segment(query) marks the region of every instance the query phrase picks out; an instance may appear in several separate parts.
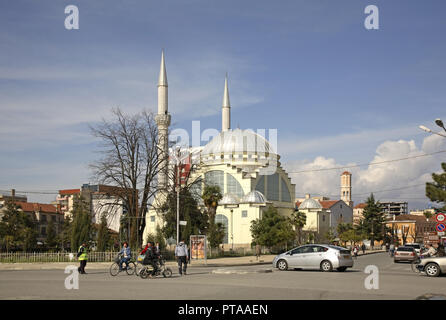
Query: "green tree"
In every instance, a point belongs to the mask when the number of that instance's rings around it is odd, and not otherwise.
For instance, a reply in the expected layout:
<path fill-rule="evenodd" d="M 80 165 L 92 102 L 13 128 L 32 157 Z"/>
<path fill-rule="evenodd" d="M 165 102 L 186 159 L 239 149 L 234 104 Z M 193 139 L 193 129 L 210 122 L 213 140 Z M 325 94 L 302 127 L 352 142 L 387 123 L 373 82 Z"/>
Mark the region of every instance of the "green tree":
<path fill-rule="evenodd" d="M 305 226 L 306 222 L 306 215 L 303 211 L 296 210 L 291 214 L 290 221 L 295 230 L 296 234 L 296 237 L 298 245 L 302 245 L 302 228 Z"/>
<path fill-rule="evenodd" d="M 20 247 L 26 251 L 35 247 L 36 241 L 36 235 L 35 226 L 31 218 L 25 213 L 16 204 L 11 201 L 7 201 L 0 224 L 0 237 L 3 241 L 6 247 L 7 251 L 12 247 Z"/>
<path fill-rule="evenodd" d="M 383 240 L 386 234 L 385 221 L 385 216 L 379 204 L 375 199 L 373 194 L 373 192 L 366 202 L 366 205 L 363 212 L 364 219 L 362 220 L 359 228 L 362 233 L 371 240 L 371 245 L 373 246 L 375 240 Z"/>
<path fill-rule="evenodd" d="M 179 216 L 180 220 L 187 221 L 187 226 L 180 226 L 180 238 L 188 242 L 190 235 L 204 234 L 206 232 L 208 225 L 208 220 L 206 215 L 202 213 L 198 207 L 198 204 L 196 200 L 191 194 L 189 188 L 185 187 L 180 189 L 179 204 L 179 209 L 180 207 Z M 166 239 L 172 238 L 176 238 L 177 212 L 177 196 L 176 192 L 169 192 L 165 203 L 160 207 L 160 211 L 163 212 L 165 224 L 161 231 Z"/>
<path fill-rule="evenodd" d="M 68 247 L 70 246 L 71 236 L 71 220 L 69 217 L 65 217 L 62 225 L 62 229 L 58 236 L 58 240 L 61 246 L 62 251 L 63 251 Z"/>
<path fill-rule="evenodd" d="M 336 238 L 336 237 L 334 233 L 333 228 L 329 228 L 329 230 L 324 234 L 324 238 L 330 243 L 332 243 Z"/>
<path fill-rule="evenodd" d="M 225 228 L 223 224 L 221 223 L 212 223 L 214 224 L 210 224 L 208 234 L 208 239 L 211 250 L 218 247 L 223 241 L 225 236 Z"/>
<path fill-rule="evenodd" d="M 73 220 L 71 230 L 71 247 L 72 251 L 77 250 L 83 242 L 88 244 L 92 239 L 92 229 L 91 216 L 90 211 L 88 205 L 84 200 L 82 196 L 76 196 L 73 206 Z"/>
<path fill-rule="evenodd" d="M 433 182 L 426 182 L 426 196 L 432 201 L 440 204 L 440 203 L 444 204 L 441 210 L 446 210 L 446 163 L 442 163 L 441 166 L 444 172 L 440 174 L 433 173 L 432 176 Z"/>
<path fill-rule="evenodd" d="M 295 236 L 295 233 L 291 224 L 288 219 L 280 215 L 279 214 L 276 208 L 270 206 L 263 214 L 263 216 L 261 219 L 257 219 L 251 222 L 251 226 L 250 228 L 253 239 L 254 242 L 263 246 L 270 248 L 277 245 L 287 245 L 287 243 L 293 240 Z"/>
<path fill-rule="evenodd" d="M 54 223 L 50 216 L 50 218 L 47 227 L 47 232 L 46 243 L 47 247 L 51 248 L 55 248 L 57 245 L 57 235 Z"/>
<path fill-rule="evenodd" d="M 340 240 L 344 242 L 344 245 L 346 242 L 350 242 L 354 244 L 353 245 L 362 240 L 362 236 L 360 232 L 357 230 L 353 228 L 349 229 L 347 229 L 343 232 L 339 234 L 339 236 Z"/>
<path fill-rule="evenodd" d="M 216 211 L 219 202 L 222 198 L 221 190 L 218 186 L 210 185 L 205 185 L 202 196 L 203 202 L 205 206 L 206 210 L 207 217 L 208 223 L 208 227 L 206 233 L 211 249 L 216 248 L 222 243 L 225 235 L 225 232 L 223 224 L 218 225 L 215 223 Z"/>
<path fill-rule="evenodd" d="M 106 218 L 104 214 L 101 217 L 100 223 L 98 227 L 97 238 L 97 251 L 102 252 L 106 251 L 110 243 L 110 236 Z"/>
<path fill-rule="evenodd" d="M 337 226 L 337 234 L 339 235 L 347 231 L 353 230 L 353 225 L 350 223 L 339 223 Z"/>

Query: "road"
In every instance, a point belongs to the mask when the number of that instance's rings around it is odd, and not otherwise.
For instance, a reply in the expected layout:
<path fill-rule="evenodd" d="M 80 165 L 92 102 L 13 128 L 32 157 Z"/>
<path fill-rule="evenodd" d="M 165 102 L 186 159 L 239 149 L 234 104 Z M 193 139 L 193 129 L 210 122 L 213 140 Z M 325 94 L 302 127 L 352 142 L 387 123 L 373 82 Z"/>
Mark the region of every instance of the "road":
<path fill-rule="evenodd" d="M 247 299 L 258 300 L 267 299 L 292 300 L 309 299 L 313 300 L 328 299 L 376 299 L 380 300 L 397 299 L 413 299 L 426 294 L 439 294 L 446 295 L 446 276 L 435 278 L 429 278 L 423 275 L 412 273 L 410 264 L 400 263 L 396 265 L 386 252 L 358 257 L 353 268 L 341 273 L 336 271 L 327 273 L 316 271 L 283 271 L 273 270 L 270 265 L 230 267 L 191 267 L 187 276 L 180 277 L 175 269 L 171 279 L 160 278 L 143 280 L 138 277 L 120 274 L 116 277 L 111 277 L 107 270 L 92 270 L 86 275 L 80 275 L 79 289 L 67 290 L 64 285 L 67 274 L 62 270 L 44 270 L 0 271 L 0 299 L 155 299 L 159 300 L 182 299 L 200 300 L 217 299 Z M 379 271 L 379 289 L 366 289 L 364 283 L 367 275 L 363 270 L 369 265 L 376 265 Z"/>

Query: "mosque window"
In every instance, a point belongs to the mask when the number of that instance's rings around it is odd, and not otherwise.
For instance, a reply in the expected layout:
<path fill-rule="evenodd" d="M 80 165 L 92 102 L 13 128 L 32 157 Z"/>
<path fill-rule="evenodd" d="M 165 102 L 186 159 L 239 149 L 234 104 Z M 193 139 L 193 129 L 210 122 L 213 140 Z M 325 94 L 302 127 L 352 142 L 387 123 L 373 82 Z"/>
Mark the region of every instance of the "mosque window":
<path fill-rule="evenodd" d="M 246 210 L 242 210 L 242 218 L 246 218 L 248 215 L 248 211 Z"/>
<path fill-rule="evenodd" d="M 238 181 L 231 174 L 227 173 L 227 192 L 230 193 L 231 193 L 239 197 L 240 198 L 244 196 L 243 188 L 242 187 Z"/>
<path fill-rule="evenodd" d="M 266 196 L 265 187 L 265 176 L 264 175 L 260 176 L 260 177 L 258 181 L 255 189 L 260 192 Z"/>
<path fill-rule="evenodd" d="M 223 243 L 226 244 L 228 243 L 228 218 L 221 214 L 217 214 L 215 218 L 215 223 L 220 223 L 222 224 L 224 229 L 225 235 L 223 239 Z"/>
<path fill-rule="evenodd" d="M 275 174 L 271 175 L 268 176 L 267 187 L 267 196 L 266 196 L 268 200 L 279 201 L 279 176 L 276 172 Z"/>
<path fill-rule="evenodd" d="M 217 186 L 219 187 L 222 194 L 224 193 L 224 172 L 220 170 L 214 170 L 205 173 L 205 184 L 208 185 Z"/>
<path fill-rule="evenodd" d="M 291 201 L 291 197 L 290 192 L 286 183 L 284 179 L 281 179 L 281 201 L 285 202 L 289 202 Z"/>
<path fill-rule="evenodd" d="M 154 215 L 149 218 L 151 218 L 151 222 L 155 222 L 155 215 Z"/>

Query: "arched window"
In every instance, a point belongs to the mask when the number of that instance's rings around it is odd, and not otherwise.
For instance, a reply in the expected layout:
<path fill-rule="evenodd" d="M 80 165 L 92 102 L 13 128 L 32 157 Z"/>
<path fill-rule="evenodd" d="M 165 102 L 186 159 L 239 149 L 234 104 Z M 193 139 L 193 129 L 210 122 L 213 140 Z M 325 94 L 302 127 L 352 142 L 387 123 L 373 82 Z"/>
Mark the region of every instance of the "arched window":
<path fill-rule="evenodd" d="M 238 181 L 231 174 L 227 173 L 227 192 L 230 193 L 231 193 L 239 197 L 240 198 L 244 196 L 243 188 L 242 187 Z"/>
<path fill-rule="evenodd" d="M 194 182 L 190 187 L 190 192 L 194 199 L 198 201 L 201 198 L 202 194 L 202 183 L 201 178 L 196 179 Z"/>
<path fill-rule="evenodd" d="M 279 201 L 279 175 L 276 173 L 272 175 L 267 176 L 267 194 L 266 196 L 268 200 Z"/>
<path fill-rule="evenodd" d="M 207 185 L 218 186 L 220 189 L 220 191 L 223 195 L 224 193 L 224 172 L 220 170 L 214 170 L 205 173 L 205 184 Z"/>
<path fill-rule="evenodd" d="M 217 214 L 215 218 L 215 223 L 220 223 L 223 225 L 224 229 L 225 235 L 223 239 L 223 244 L 227 244 L 228 242 L 228 218 L 225 216 L 221 214 Z"/>
<path fill-rule="evenodd" d="M 286 183 L 284 179 L 282 177 L 281 182 L 281 201 L 285 202 L 289 202 L 291 201 L 291 197 L 290 192 Z"/>

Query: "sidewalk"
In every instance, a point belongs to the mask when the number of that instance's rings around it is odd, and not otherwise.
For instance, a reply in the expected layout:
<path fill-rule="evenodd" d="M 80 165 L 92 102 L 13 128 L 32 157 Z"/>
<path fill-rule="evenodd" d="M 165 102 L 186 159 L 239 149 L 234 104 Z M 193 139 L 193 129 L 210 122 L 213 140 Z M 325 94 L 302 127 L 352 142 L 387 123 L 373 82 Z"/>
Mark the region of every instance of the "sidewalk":
<path fill-rule="evenodd" d="M 276 255 L 263 255 L 257 260 L 255 256 L 231 257 L 208 259 L 206 264 L 204 260 L 192 260 L 189 267 L 201 267 L 205 266 L 210 267 L 225 267 L 240 266 L 263 265 L 271 265 L 273 260 Z M 70 262 L 37 263 L 0 263 L 0 270 L 39 270 L 64 269 L 68 266 L 73 265 L 78 266 L 78 261 L 74 261 Z M 87 264 L 86 269 L 92 269 L 96 270 L 100 269 L 104 270 L 108 270 L 112 263 L 113 262 L 91 262 Z M 365 255 L 383 252 L 386 250 L 366 250 Z M 165 264 L 172 267 L 177 265 L 175 261 L 169 261 Z M 363 255 L 362 251 L 357 255 L 359 256 Z"/>

